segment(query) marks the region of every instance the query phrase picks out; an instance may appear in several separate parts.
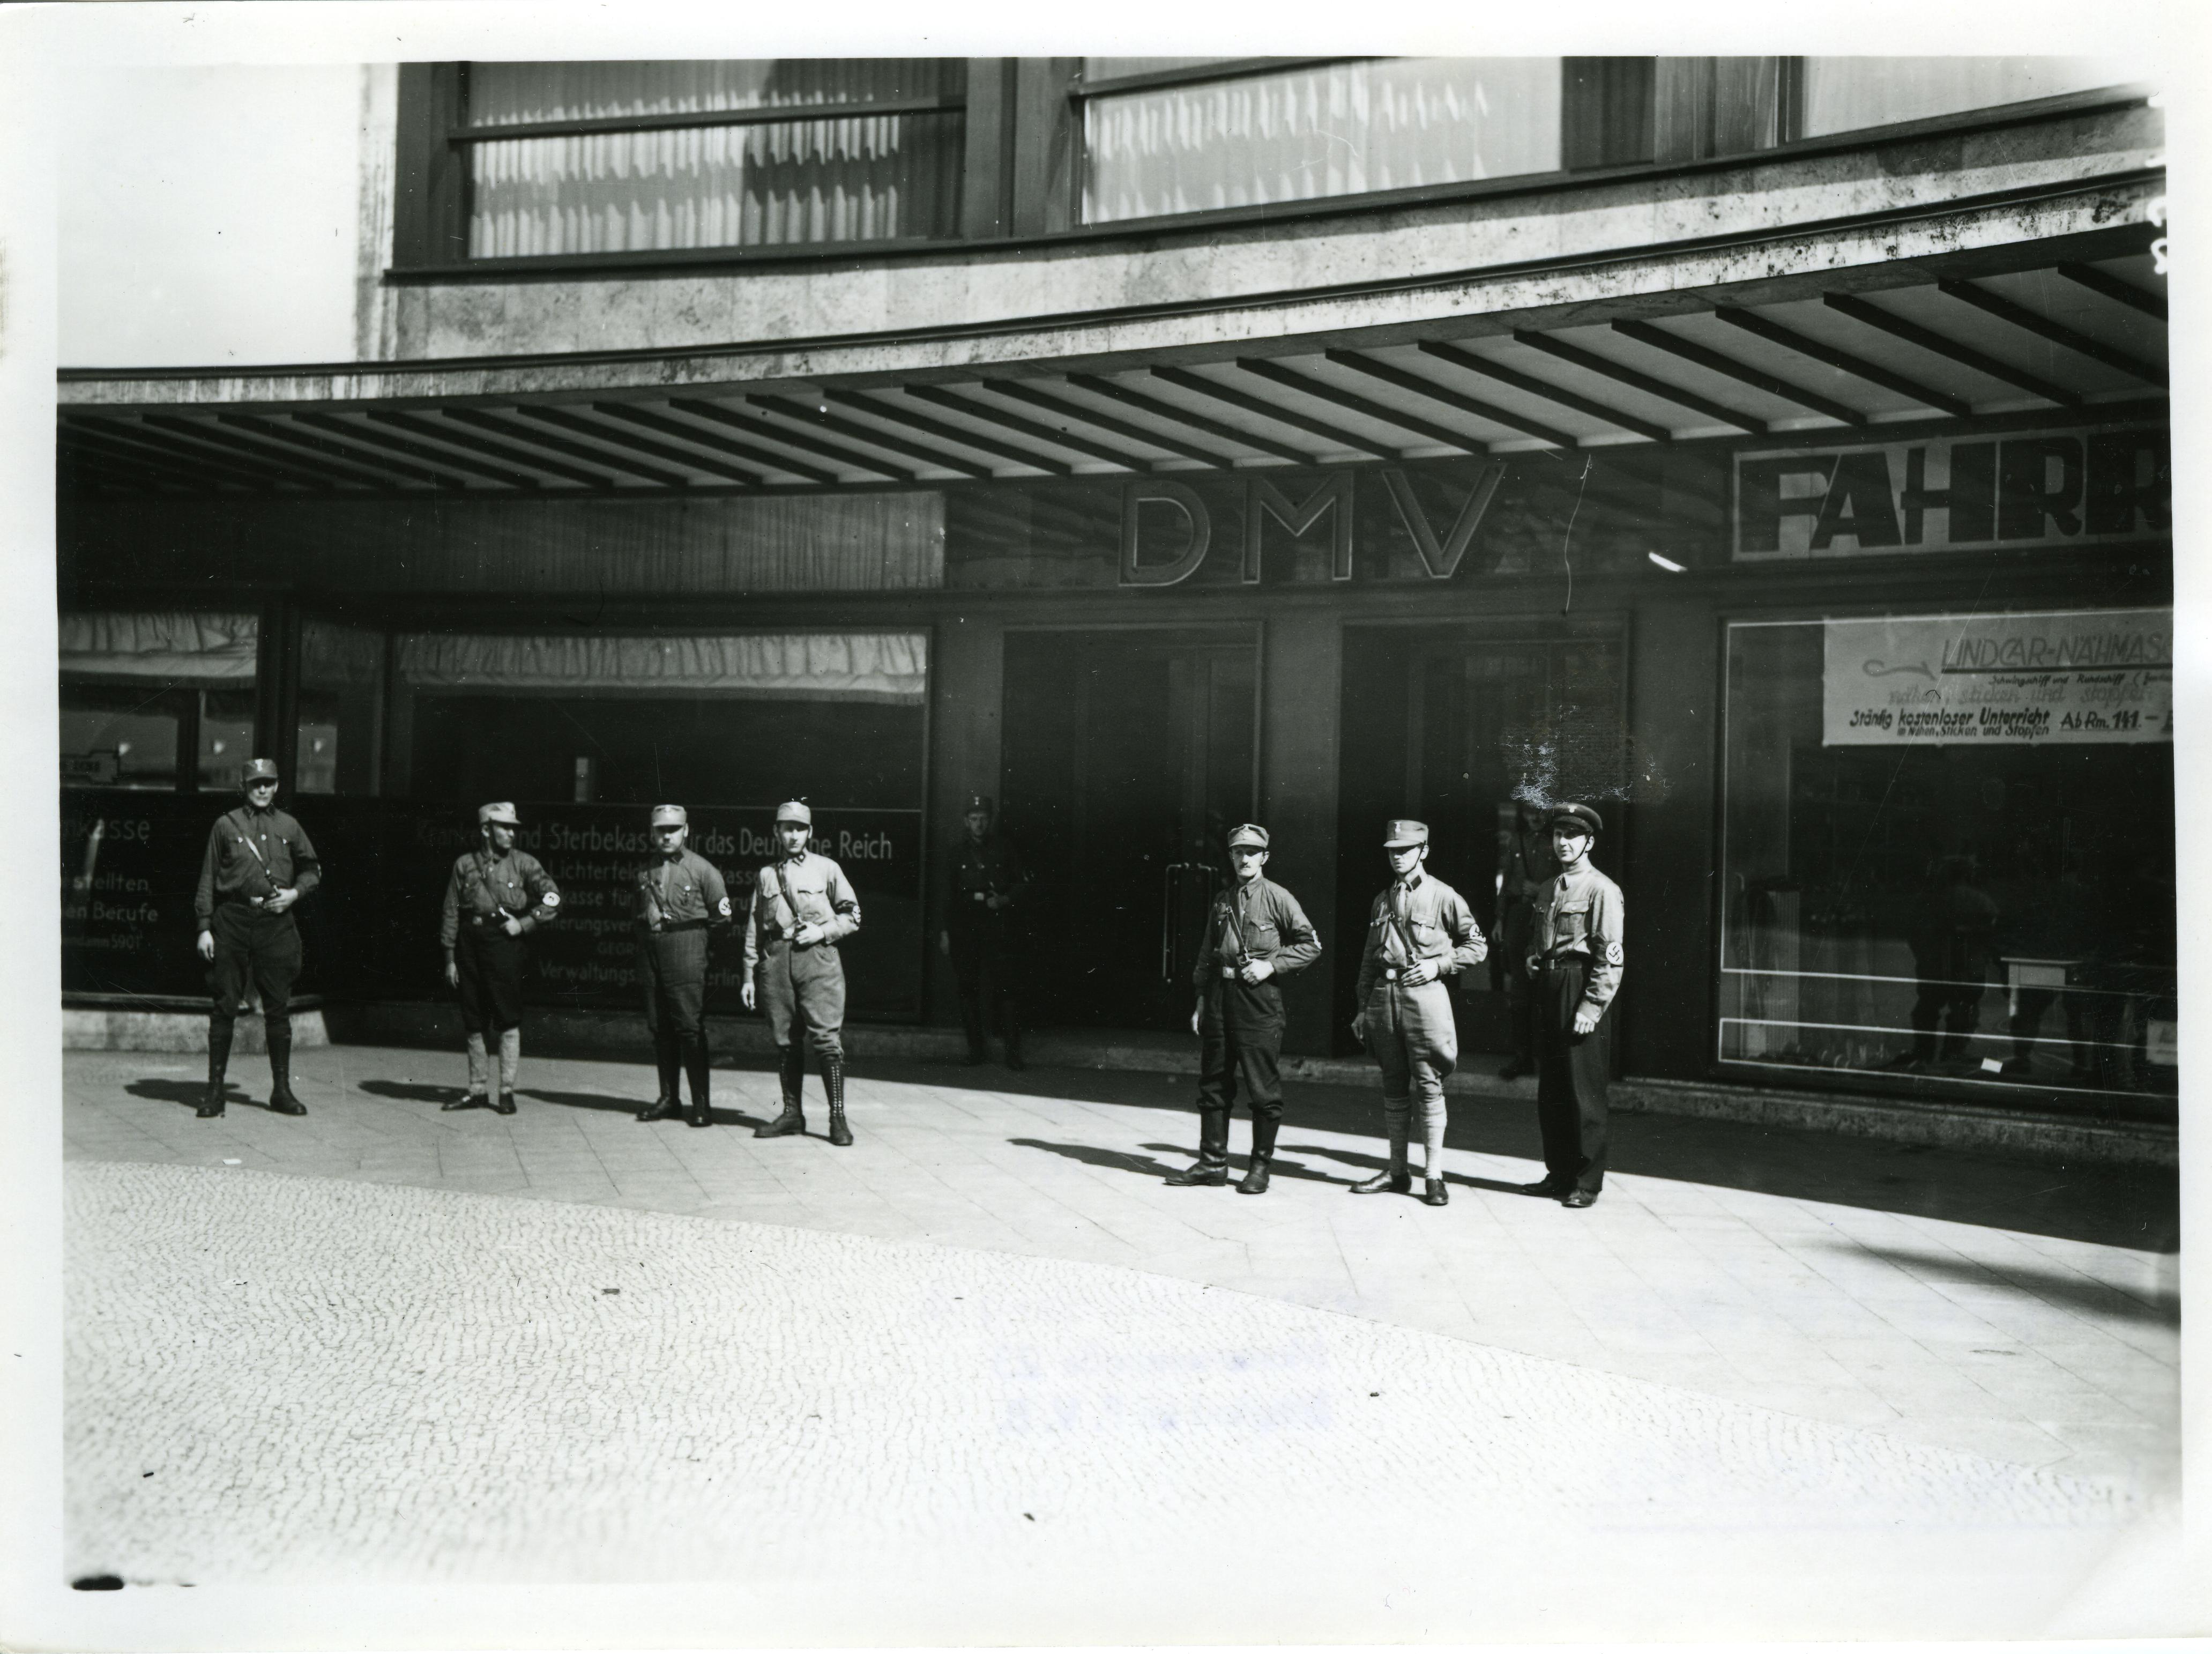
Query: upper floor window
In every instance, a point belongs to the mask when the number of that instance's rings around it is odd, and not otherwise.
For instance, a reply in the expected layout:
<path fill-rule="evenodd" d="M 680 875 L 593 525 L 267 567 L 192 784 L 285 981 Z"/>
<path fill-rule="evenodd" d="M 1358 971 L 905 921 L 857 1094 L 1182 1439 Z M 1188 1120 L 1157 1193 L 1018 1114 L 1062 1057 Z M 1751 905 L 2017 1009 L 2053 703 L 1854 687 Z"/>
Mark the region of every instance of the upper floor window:
<path fill-rule="evenodd" d="M 475 258 L 923 240 L 957 231 L 963 132 L 965 60 L 882 58 L 672 62 L 483 63 L 469 64 L 463 83 L 463 125 L 452 136 L 466 154 L 467 253 Z"/>
<path fill-rule="evenodd" d="M 1091 58 L 1085 60 L 1082 82 L 1083 222 L 1098 222 L 1457 183 L 1557 170 L 1561 163 L 1562 63 L 1559 58 L 1374 58 L 1306 61 Z"/>

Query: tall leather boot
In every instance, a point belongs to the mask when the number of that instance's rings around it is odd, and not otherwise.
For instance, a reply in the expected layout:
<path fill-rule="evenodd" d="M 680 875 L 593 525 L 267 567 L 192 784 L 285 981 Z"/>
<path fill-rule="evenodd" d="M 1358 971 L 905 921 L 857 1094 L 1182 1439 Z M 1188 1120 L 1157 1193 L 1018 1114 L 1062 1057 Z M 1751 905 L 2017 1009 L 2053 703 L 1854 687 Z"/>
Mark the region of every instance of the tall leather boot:
<path fill-rule="evenodd" d="M 1268 1191 L 1272 1159 L 1279 1124 L 1279 1120 L 1255 1115 L 1253 1122 L 1253 1145 L 1248 1172 L 1237 1186 L 1239 1194 L 1261 1195 Z"/>
<path fill-rule="evenodd" d="M 272 1080 L 270 1110 L 272 1113 L 291 1116 L 304 1116 L 307 1111 L 292 1092 L 289 1083 L 292 1034 L 288 1014 L 265 1017 L 264 1025 Z"/>
<path fill-rule="evenodd" d="M 209 1075 L 206 1092 L 196 1110 L 196 1118 L 220 1118 L 224 1115 L 227 1066 L 232 1046 L 234 1024 L 228 1018 L 211 1018 L 209 1033 Z"/>
<path fill-rule="evenodd" d="M 847 1120 L 844 1095 L 844 1067 L 842 1055 L 824 1055 L 823 1065 L 830 1114 L 830 1142 L 836 1146 L 850 1146 L 854 1140 Z"/>
<path fill-rule="evenodd" d="M 654 1031 L 659 1093 L 653 1104 L 637 1112 L 635 1118 L 640 1122 L 653 1122 L 676 1118 L 681 1111 L 679 1059 L 674 1047 L 675 1037 L 665 1022 Z"/>
<path fill-rule="evenodd" d="M 499 1068 L 495 1111 L 502 1115 L 513 1115 L 517 1111 L 514 1092 L 519 1079 L 520 1049 L 520 1029 L 516 1027 L 501 1031 L 499 1037 Z"/>
<path fill-rule="evenodd" d="M 755 1134 L 757 1139 L 804 1134 L 805 1128 L 803 1108 L 805 1048 L 795 1039 L 779 1049 L 779 1075 L 782 1100 L 782 1111 L 776 1119 L 756 1128 Z"/>
<path fill-rule="evenodd" d="M 1226 1159 L 1229 1115 L 1227 1109 L 1200 1109 L 1200 1125 L 1199 1158 L 1192 1165 L 1164 1179 L 1164 1185 L 1176 1187 L 1203 1186 L 1220 1187 L 1228 1184 Z"/>
<path fill-rule="evenodd" d="M 709 1085 L 710 1067 L 709 1054 L 703 1030 L 685 1036 L 683 1051 L 684 1063 L 690 1085 L 691 1103 L 686 1123 L 692 1128 L 707 1128 L 712 1125 Z"/>

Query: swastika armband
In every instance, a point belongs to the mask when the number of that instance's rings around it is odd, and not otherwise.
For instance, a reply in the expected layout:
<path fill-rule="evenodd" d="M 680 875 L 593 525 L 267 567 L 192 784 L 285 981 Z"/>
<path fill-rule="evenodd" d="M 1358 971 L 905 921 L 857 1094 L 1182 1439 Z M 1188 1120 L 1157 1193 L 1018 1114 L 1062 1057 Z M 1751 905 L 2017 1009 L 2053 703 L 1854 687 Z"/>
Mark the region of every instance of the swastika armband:
<path fill-rule="evenodd" d="M 1604 956 L 1606 964 L 1612 966 L 1620 966 L 1624 961 L 1624 955 L 1621 945 L 1618 940 L 1608 940 L 1605 946 Z"/>

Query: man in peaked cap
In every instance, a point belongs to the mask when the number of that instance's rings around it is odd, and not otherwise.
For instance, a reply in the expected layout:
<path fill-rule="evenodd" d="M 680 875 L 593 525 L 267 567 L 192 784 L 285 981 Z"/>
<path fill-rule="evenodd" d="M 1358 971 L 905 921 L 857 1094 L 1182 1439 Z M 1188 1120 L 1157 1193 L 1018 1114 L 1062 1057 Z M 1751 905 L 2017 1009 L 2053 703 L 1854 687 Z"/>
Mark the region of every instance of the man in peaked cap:
<path fill-rule="evenodd" d="M 1486 958 L 1486 945 L 1470 907 L 1456 891 L 1425 873 L 1431 832 L 1423 822 L 1401 819 L 1387 823 L 1383 848 L 1393 880 L 1373 901 L 1356 988 L 1359 1008 L 1352 1029 L 1381 1067 L 1389 1159 L 1386 1171 L 1352 1186 L 1353 1193 L 1409 1192 L 1408 1142 L 1410 1117 L 1417 1098 L 1425 1146 L 1424 1203 L 1441 1207 L 1449 1201 L 1441 1161 L 1447 1117 L 1442 1084 L 1456 1066 L 1456 1026 L 1443 978 Z"/>
<path fill-rule="evenodd" d="M 951 852 L 940 948 L 951 960 L 957 976 L 970 1065 L 981 1063 L 988 1056 L 985 1032 L 987 1020 L 996 1019 L 1004 1042 L 1007 1067 L 1018 1070 L 1024 1067 L 1016 981 L 1016 903 L 1030 880 L 1005 836 L 995 830 L 991 798 L 978 794 L 968 795 L 964 814 L 966 836 Z"/>
<path fill-rule="evenodd" d="M 1538 892 L 1527 969 L 1536 996 L 1537 1104 L 1547 1176 L 1523 1192 L 1559 1199 L 1563 1206 L 1578 1209 L 1593 1205 L 1602 1186 L 1608 1135 L 1607 1085 L 1610 1064 L 1609 1034 L 1604 1017 L 1620 986 L 1624 964 L 1624 904 L 1620 887 L 1589 863 L 1589 854 L 1602 824 L 1596 810 L 1584 803 L 1554 807 L 1549 818 L 1552 848 L 1560 869 Z"/>
<path fill-rule="evenodd" d="M 1252 1148 L 1247 1175 L 1237 1185 L 1240 1193 L 1259 1195 L 1268 1189 L 1273 1152 L 1283 1105 L 1279 1066 L 1285 1016 L 1277 981 L 1310 965 L 1322 952 L 1317 936 L 1294 896 L 1263 876 L 1271 842 L 1265 828 L 1249 824 L 1234 828 L 1226 841 L 1234 883 L 1213 897 L 1193 973 L 1198 998 L 1191 1025 L 1202 1041 L 1200 1085 L 1200 1142 L 1197 1164 L 1164 1180 L 1172 1186 L 1225 1184 L 1230 1118 L 1241 1079 L 1252 1116 Z"/>
<path fill-rule="evenodd" d="M 803 1098 L 805 1047 L 798 1043 L 801 1025 L 821 1066 L 830 1113 L 830 1142 L 848 1146 L 854 1141 L 846 1116 L 842 1030 L 845 1005 L 845 982 L 837 943 L 860 928 L 860 911 L 856 895 L 836 861 L 811 851 L 811 808 L 801 799 L 780 805 L 775 817 L 780 859 L 761 868 L 747 911 L 743 998 L 748 1010 L 764 999 L 778 1055 L 783 1109 L 777 1119 L 756 1128 L 758 1138 L 804 1134 Z"/>
<path fill-rule="evenodd" d="M 655 1104 L 637 1113 L 639 1122 L 673 1119 L 681 1110 L 682 1080 L 688 1075 L 692 1101 L 686 1123 L 697 1128 L 712 1125 L 708 1079 L 711 1062 L 704 1012 L 704 993 L 712 934 L 733 924 L 732 909 L 723 877 L 713 865 L 687 848 L 688 813 L 681 805 L 654 806 L 650 820 L 653 859 L 640 868 L 635 878 L 636 913 L 640 929 L 639 966 L 648 1025 L 655 1043 L 659 1092 Z"/>
<path fill-rule="evenodd" d="M 520 817 L 512 802 L 484 804 L 477 812 L 478 846 L 456 859 L 447 883 L 441 911 L 441 934 L 447 984 L 459 991 L 466 1042 L 469 1081 L 465 1095 L 442 1105 L 447 1111 L 485 1102 L 490 1079 L 487 1031 L 495 1034 L 499 1047 L 499 1077 L 492 1106 L 501 1114 L 514 1114 L 520 1051 L 520 1025 L 526 936 L 556 918 L 562 899 L 557 887 L 535 857 L 514 847 Z"/>
<path fill-rule="evenodd" d="M 289 994 L 302 964 L 301 943 L 291 909 L 320 883 L 319 860 L 297 820 L 274 806 L 281 777 L 273 760 L 256 757 L 243 765 L 240 782 L 246 803 L 221 817 L 211 830 L 195 896 L 198 953 L 213 967 L 208 1088 L 196 1117 L 216 1118 L 224 1114 L 226 1073 L 236 1016 L 246 1006 L 248 982 L 260 995 L 272 1082 L 269 1108 L 273 1114 L 303 1115 L 307 1112 L 289 1085 L 291 1045 Z"/>

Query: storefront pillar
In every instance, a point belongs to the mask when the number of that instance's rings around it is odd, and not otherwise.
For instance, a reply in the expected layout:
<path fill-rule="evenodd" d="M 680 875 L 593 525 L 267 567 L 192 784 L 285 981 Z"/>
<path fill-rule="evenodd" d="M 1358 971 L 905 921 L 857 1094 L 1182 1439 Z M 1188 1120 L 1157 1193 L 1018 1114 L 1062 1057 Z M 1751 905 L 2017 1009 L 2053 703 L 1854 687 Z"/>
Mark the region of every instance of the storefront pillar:
<path fill-rule="evenodd" d="M 957 985 L 948 960 L 936 941 L 945 925 L 945 857 L 965 832 L 964 812 L 967 797 L 979 792 L 1000 800 L 1005 628 L 994 615 L 971 612 L 945 617 L 936 626 L 932 648 L 927 887 L 924 905 L 928 939 L 925 1016 L 937 1025 L 955 1025 L 960 1019 Z M 1027 849 L 1024 824 L 1017 819 L 1003 823 L 1018 848 Z M 1032 937 L 1032 946 L 1048 950 L 1049 939 Z"/>
<path fill-rule="evenodd" d="M 1301 1055 L 1329 1055 L 1333 1027 L 1350 1019 L 1350 1010 L 1329 1003 L 1334 972 L 1328 956 L 1363 940 L 1333 934 L 1336 898 L 1339 736 L 1342 639 L 1340 623 L 1333 613 L 1308 613 L 1271 617 L 1264 635 L 1261 681 L 1261 767 L 1260 819 L 1273 838 L 1267 874 L 1291 891 L 1317 927 L 1326 951 L 1322 962 L 1285 983 L 1286 1051 Z"/>
<path fill-rule="evenodd" d="M 1709 1073 L 1713 1046 L 1712 933 L 1718 851 L 1715 818 L 1718 663 L 1716 621 L 1709 602 L 1696 600 L 1642 604 L 1636 611 L 1631 652 L 1630 711 L 1632 769 L 1638 781 L 1626 841 L 1609 862 L 1601 846 L 1597 858 L 1622 884 L 1627 903 L 1629 966 L 1623 989 L 1622 1066 L 1630 1074 L 1691 1079 Z"/>

